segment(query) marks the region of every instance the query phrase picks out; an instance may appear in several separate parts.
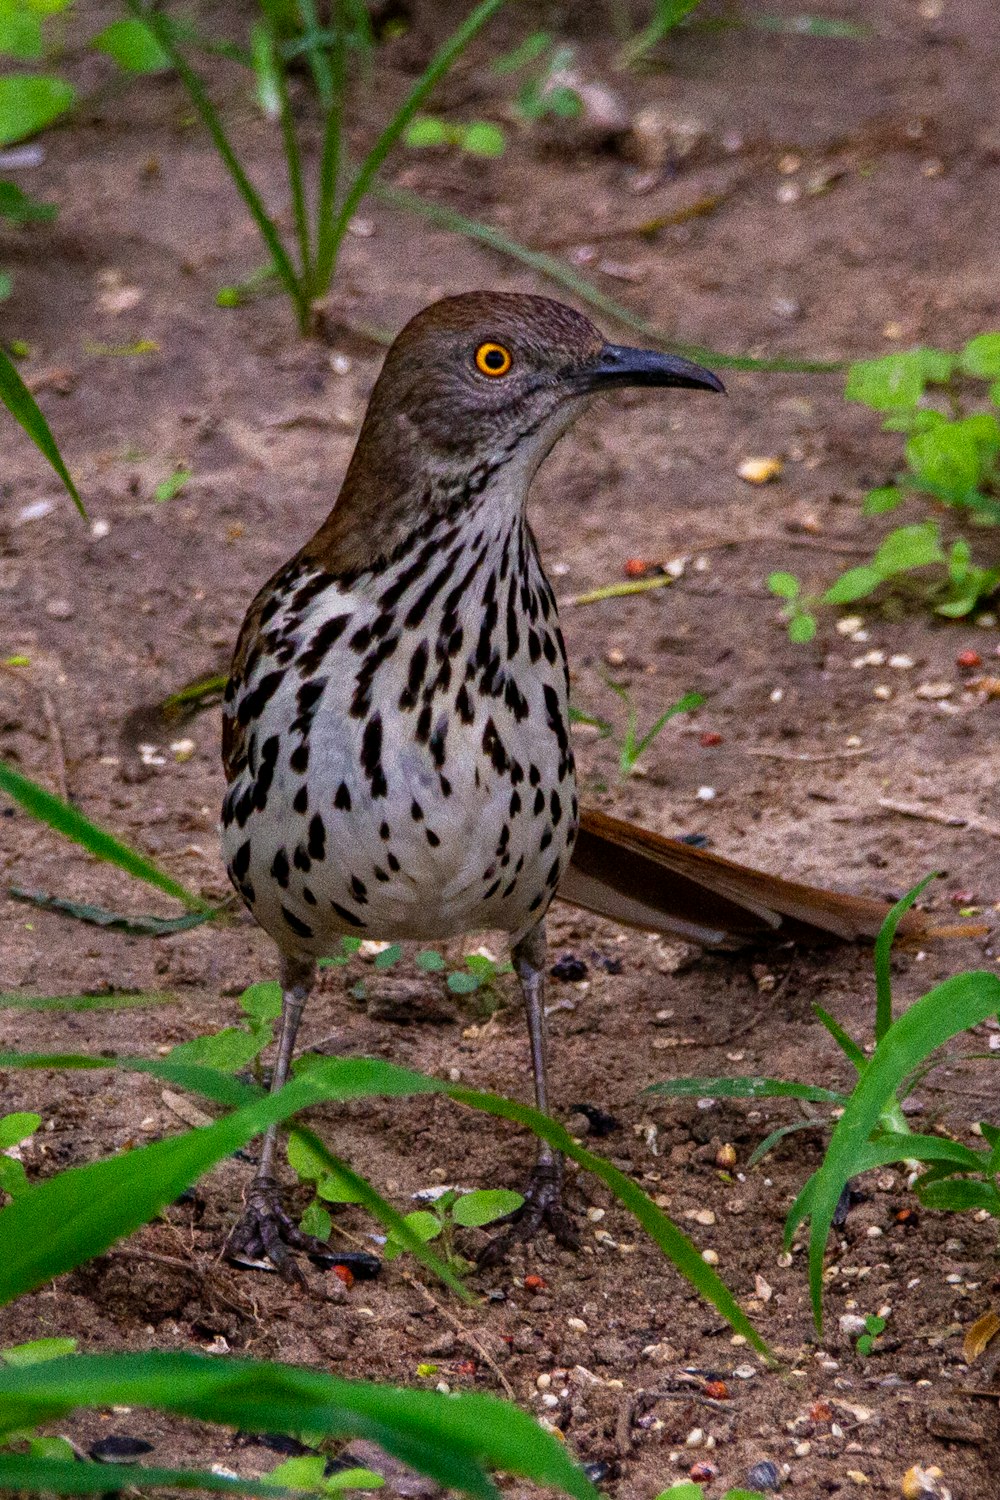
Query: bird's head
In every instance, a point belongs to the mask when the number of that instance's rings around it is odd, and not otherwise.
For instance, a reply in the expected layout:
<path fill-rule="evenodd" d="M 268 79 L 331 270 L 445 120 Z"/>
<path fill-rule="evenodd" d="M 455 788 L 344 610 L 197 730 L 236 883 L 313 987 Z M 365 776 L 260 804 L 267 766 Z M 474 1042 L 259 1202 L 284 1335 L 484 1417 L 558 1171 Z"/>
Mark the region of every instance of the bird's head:
<path fill-rule="evenodd" d="M 395 535 L 413 528 L 428 505 L 450 503 L 470 480 L 474 496 L 496 481 L 522 496 L 537 466 L 593 396 L 626 386 L 677 387 L 723 391 L 722 382 L 709 371 L 680 356 L 608 343 L 586 316 L 552 299 L 527 294 L 475 292 L 440 300 L 418 313 L 402 330 L 391 347 L 371 395 L 361 434 L 338 504 L 323 531 L 351 566 L 364 549 L 386 548 L 380 538 L 395 511 Z M 356 540 L 359 526 L 366 533 L 364 542 Z"/>

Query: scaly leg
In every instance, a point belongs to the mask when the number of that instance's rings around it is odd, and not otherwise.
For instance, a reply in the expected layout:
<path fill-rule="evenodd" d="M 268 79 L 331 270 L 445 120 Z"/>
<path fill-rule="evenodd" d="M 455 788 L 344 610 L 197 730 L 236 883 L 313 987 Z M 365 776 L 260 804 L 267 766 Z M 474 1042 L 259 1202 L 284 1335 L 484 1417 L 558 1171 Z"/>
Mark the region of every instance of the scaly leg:
<path fill-rule="evenodd" d="M 533 1237 L 543 1225 L 548 1227 L 558 1242 L 570 1248 L 578 1249 L 579 1239 L 571 1218 L 562 1204 L 564 1157 L 543 1141 L 524 1193 L 525 1203 L 507 1220 L 509 1226 L 489 1241 L 479 1256 L 479 1265 L 487 1267 L 498 1263 L 514 1243 Z M 512 957 L 522 988 L 528 1021 L 536 1104 L 539 1110 L 548 1113 L 547 1070 L 547 1027 L 544 1006 L 544 974 L 546 954 L 544 919 L 512 946 Z"/>
<path fill-rule="evenodd" d="M 272 1124 L 265 1133 L 258 1168 L 249 1192 L 244 1213 L 229 1235 L 224 1252 L 226 1259 L 238 1266 L 261 1269 L 276 1268 L 285 1279 L 302 1281 L 302 1273 L 288 1252 L 290 1247 L 333 1264 L 338 1259 L 325 1243 L 302 1232 L 284 1209 L 274 1171 L 274 1161 L 278 1127 Z M 314 960 L 281 954 L 282 1009 L 277 1056 L 271 1083 L 271 1093 L 281 1088 L 287 1080 L 303 1009 L 315 981 L 316 970 Z"/>

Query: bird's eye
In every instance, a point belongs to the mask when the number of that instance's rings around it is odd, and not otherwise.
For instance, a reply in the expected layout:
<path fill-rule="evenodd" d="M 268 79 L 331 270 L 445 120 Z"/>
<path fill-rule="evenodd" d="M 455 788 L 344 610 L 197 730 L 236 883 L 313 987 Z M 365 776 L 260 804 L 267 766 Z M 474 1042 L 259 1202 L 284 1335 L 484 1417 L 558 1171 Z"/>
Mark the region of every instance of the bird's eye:
<path fill-rule="evenodd" d="M 507 374 L 512 365 L 512 356 L 509 350 L 502 345 L 495 342 L 485 342 L 478 347 L 475 353 L 475 363 L 478 370 L 483 374 L 490 377 L 499 377 Z"/>

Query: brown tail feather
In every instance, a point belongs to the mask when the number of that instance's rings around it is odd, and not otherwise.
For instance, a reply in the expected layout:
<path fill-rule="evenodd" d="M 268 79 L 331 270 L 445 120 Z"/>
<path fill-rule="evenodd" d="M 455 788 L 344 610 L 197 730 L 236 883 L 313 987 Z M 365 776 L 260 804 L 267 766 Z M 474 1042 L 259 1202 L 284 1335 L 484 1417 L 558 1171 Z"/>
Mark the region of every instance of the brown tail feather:
<path fill-rule="evenodd" d="M 628 925 L 674 934 L 711 946 L 772 938 L 806 940 L 837 938 L 850 941 L 875 938 L 890 908 L 879 900 L 821 889 L 768 874 L 591 809 L 584 809 L 571 864 L 558 889 L 559 898 Z M 919 912 L 909 912 L 901 920 L 897 933 L 904 939 L 978 935 L 984 927 L 933 928 Z"/>

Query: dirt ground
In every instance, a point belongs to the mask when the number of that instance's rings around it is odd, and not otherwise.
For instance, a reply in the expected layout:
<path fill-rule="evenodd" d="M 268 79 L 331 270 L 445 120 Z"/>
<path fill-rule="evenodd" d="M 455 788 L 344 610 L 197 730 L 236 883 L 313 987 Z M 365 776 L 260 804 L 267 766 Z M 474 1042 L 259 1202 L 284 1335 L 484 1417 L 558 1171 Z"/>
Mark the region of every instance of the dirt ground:
<path fill-rule="evenodd" d="M 690 953 L 556 906 L 551 941 L 588 964 L 583 982 L 552 983 L 553 1087 L 561 1118 L 583 1101 L 614 1114 L 619 1127 L 596 1145 L 662 1201 L 718 1265 L 786 1366 L 771 1374 L 690 1291 L 603 1189 L 581 1178 L 570 1192 L 585 1228 L 579 1256 L 541 1240 L 473 1284 L 494 1296 L 468 1313 L 397 1265 L 350 1290 L 312 1270 L 308 1295 L 216 1261 L 252 1167 L 229 1160 L 158 1225 L 0 1315 L 0 1343 L 70 1333 L 84 1350 L 226 1348 L 394 1382 L 430 1381 L 513 1396 L 554 1423 L 619 1500 L 647 1500 L 700 1463 L 712 1497 L 765 1461 L 803 1496 L 898 1492 L 910 1465 L 938 1465 L 955 1500 L 997 1494 L 997 1374 L 962 1362 L 962 1333 L 1000 1291 L 996 1224 L 918 1213 L 898 1171 L 869 1178 L 828 1254 L 827 1335 L 816 1344 L 801 1254 L 780 1260 L 784 1214 L 823 1149 L 822 1120 L 746 1172 L 747 1156 L 771 1128 L 801 1118 L 796 1104 L 648 1100 L 639 1090 L 665 1076 L 754 1072 L 847 1085 L 848 1067 L 811 1012 L 818 1002 L 867 1039 L 874 1009 L 870 954 L 848 949 L 725 956 Z M 199 674 L 221 670 L 254 590 L 318 523 L 334 498 L 382 352 L 346 325 L 394 327 L 435 296 L 476 286 L 546 289 L 513 263 L 370 202 L 344 250 L 326 340 L 300 341 L 279 297 L 222 312 L 213 297 L 263 258 L 248 218 L 173 80 L 123 88 L 100 57 L 71 48 L 67 66 L 85 97 L 73 126 L 45 136 L 45 163 L 17 180 L 61 207 L 56 224 L 2 235 L 3 262 L 16 278 L 4 332 L 31 345 L 25 365 L 98 525 L 88 531 L 26 441 L 7 432 L 0 540 L 2 653 L 28 656 L 31 666 L 0 672 L 1 753 L 213 898 L 227 893 L 215 832 L 222 790 L 217 709 L 159 737 L 159 763 L 137 780 L 133 713 Z M 623 723 L 602 671 L 631 686 L 643 725 L 688 689 L 707 697 L 697 716 L 672 723 L 643 757 L 645 775 L 617 782 L 614 743 L 581 732 L 576 748 L 589 800 L 669 834 L 699 832 L 732 857 L 846 889 L 896 895 L 935 866 L 934 911 L 1000 902 L 996 871 L 997 706 L 964 689 L 958 652 L 996 653 L 995 621 L 945 625 L 914 606 L 864 609 L 864 646 L 824 625 L 810 647 L 790 646 L 763 581 L 777 567 L 822 585 L 871 542 L 857 499 L 892 474 L 898 449 L 869 412 L 844 404 L 837 377 L 729 373 L 728 401 L 635 395 L 594 410 L 544 467 L 534 488 L 532 518 L 560 596 L 621 578 L 626 558 L 689 559 L 683 578 L 654 594 L 562 610 L 579 707 Z M 869 40 L 817 40 L 743 27 L 678 36 L 649 73 L 615 73 L 604 6 L 511 6 L 439 92 L 442 113 L 502 119 L 512 89 L 487 63 L 542 19 L 576 46 L 581 73 L 612 88 L 631 119 L 650 104 L 694 124 L 658 171 L 635 162 L 627 141 L 515 128 L 501 161 L 397 152 L 388 176 L 568 256 L 589 245 L 597 284 L 683 340 L 734 352 L 844 358 L 925 341 L 951 347 L 1000 323 L 995 247 L 1000 239 L 1000 50 L 992 0 L 832 0 L 823 13 L 871 25 Z M 244 918 L 155 941 L 105 932 L 2 900 L 2 988 L 37 994 L 165 991 L 169 1002 L 129 1012 L 0 1013 L 2 1046 L 148 1054 L 233 1021 L 241 988 L 276 969 L 269 941 Z M 333 970 L 308 1008 L 302 1041 L 344 1054 L 373 1055 L 525 1098 L 531 1091 L 524 1024 L 506 980 L 495 1013 L 435 989 L 408 1014 L 354 1000 Z M 318 1111 L 314 1125 L 405 1212 L 412 1193 L 437 1183 L 519 1187 L 532 1143 L 439 1099 Z M 38 1109 L 46 1124 L 25 1160 L 33 1177 L 181 1128 L 155 1081 L 109 1073 L 6 1075 L 0 1109 Z M 165 905 L 4 807 L 0 880 L 136 912 Z M 213 1460 L 255 1475 L 278 1461 L 265 1447 L 139 1413 L 80 1417 L 65 1428 L 84 1445 L 111 1430 L 150 1438 L 158 1463 Z M 351 137 L 359 153 L 462 7 L 417 3 L 411 30 L 379 53 L 379 90 L 359 90 Z M 918 1090 L 922 1127 L 967 1133 L 996 1103 L 995 1068 L 984 1062 L 941 1065 Z M 281 203 L 281 156 L 236 74 L 221 70 L 212 84 L 259 183 Z M 900 1006 L 953 972 L 996 962 L 983 940 L 896 958 Z M 874 1356 L 858 1357 L 838 1318 L 892 1309 Z M 709 198 L 715 209 L 645 240 L 625 228 Z M 784 459 L 779 482 L 752 488 L 736 469 L 751 454 Z M 158 504 L 152 490 L 180 462 L 194 471 L 182 494 Z M 879 807 L 883 797 L 967 821 L 952 827 Z M 113 358 L 87 350 L 154 339 L 156 352 Z M 855 666 L 869 650 L 906 654 L 912 667 Z M 731 1181 L 714 1162 L 726 1142 L 738 1156 Z M 337 1221 L 357 1237 L 372 1227 L 352 1209 Z"/>

